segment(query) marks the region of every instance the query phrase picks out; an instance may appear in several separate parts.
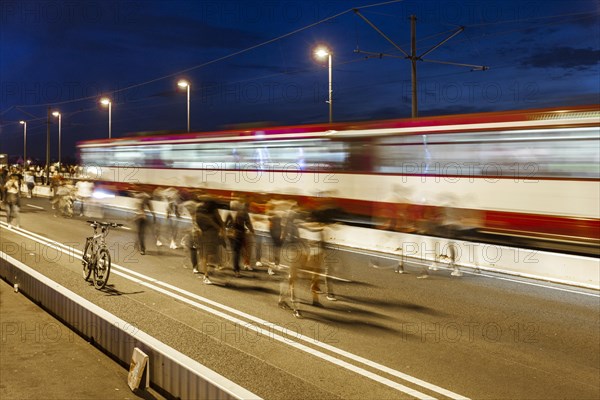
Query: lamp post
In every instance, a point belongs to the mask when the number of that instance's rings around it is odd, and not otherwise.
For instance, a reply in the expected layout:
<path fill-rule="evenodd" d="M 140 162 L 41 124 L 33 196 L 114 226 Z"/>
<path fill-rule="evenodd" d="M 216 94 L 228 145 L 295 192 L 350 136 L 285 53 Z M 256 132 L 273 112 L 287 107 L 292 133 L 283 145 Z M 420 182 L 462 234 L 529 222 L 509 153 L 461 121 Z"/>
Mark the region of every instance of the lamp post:
<path fill-rule="evenodd" d="M 190 83 L 185 80 L 181 80 L 178 82 L 178 86 L 182 88 L 187 88 L 187 131 L 189 134 L 190 130 Z"/>
<path fill-rule="evenodd" d="M 111 139 L 112 135 L 111 131 L 112 127 L 112 104 L 111 100 L 105 97 L 100 100 L 100 103 L 105 106 L 108 106 L 109 116 L 109 139 Z"/>
<path fill-rule="evenodd" d="M 61 122 L 62 116 L 60 112 L 55 110 L 52 114 L 53 116 L 58 117 L 58 170 L 61 171 Z"/>
<path fill-rule="evenodd" d="M 27 122 L 22 120 L 21 119 L 20 124 L 22 124 L 24 128 L 24 137 L 23 156 L 23 164 L 24 170 L 26 167 L 26 162 L 27 164 L 26 157 L 26 147 L 27 143 L 26 136 L 27 126 Z"/>
<path fill-rule="evenodd" d="M 320 47 L 315 51 L 315 55 L 319 58 L 324 59 L 327 55 L 328 59 L 328 93 L 329 115 L 329 123 L 331 124 L 333 119 L 332 114 L 332 105 L 333 101 L 332 96 L 332 53 L 328 48 Z"/>

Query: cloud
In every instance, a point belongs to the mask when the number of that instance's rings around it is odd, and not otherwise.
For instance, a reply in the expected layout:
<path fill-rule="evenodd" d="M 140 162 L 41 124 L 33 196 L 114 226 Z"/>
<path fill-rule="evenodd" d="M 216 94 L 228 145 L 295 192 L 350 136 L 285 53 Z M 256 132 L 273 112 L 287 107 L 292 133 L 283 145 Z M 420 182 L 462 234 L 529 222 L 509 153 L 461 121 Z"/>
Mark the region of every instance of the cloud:
<path fill-rule="evenodd" d="M 600 59 L 600 50 L 595 50 L 591 48 L 580 49 L 576 48 L 563 46 L 551 49 L 547 49 L 540 51 L 533 55 L 523 59 L 520 65 L 525 67 L 546 68 L 555 68 L 585 70 L 590 68 L 598 64 Z"/>

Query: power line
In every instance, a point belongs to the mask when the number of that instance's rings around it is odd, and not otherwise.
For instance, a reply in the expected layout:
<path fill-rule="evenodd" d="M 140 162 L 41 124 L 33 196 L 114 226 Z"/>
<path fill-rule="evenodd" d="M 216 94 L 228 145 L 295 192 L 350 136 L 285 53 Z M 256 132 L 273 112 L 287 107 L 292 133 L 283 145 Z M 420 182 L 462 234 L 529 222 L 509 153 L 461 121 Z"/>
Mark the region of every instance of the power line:
<path fill-rule="evenodd" d="M 412 118 L 418 117 L 417 84 L 417 61 L 460 66 L 470 67 L 474 70 L 486 71 L 490 67 L 471 64 L 425 59 L 423 57 L 432 52 L 460 33 L 464 31 L 465 27 L 460 27 L 447 37 L 435 45 L 419 55 L 417 55 L 416 44 L 416 16 L 410 15 L 411 27 L 411 53 L 409 54 L 405 51 L 377 27 L 358 10 L 354 9 L 354 13 L 362 19 L 378 33 L 398 50 L 405 55 L 405 57 L 388 54 L 363 51 L 356 49 L 355 52 L 360 53 L 367 54 L 367 57 L 376 57 L 383 58 L 384 56 L 408 59 L 411 63 L 411 78 Z"/>
<path fill-rule="evenodd" d="M 224 60 L 274 42 L 339 17 L 353 10 L 353 9 L 346 10 L 285 34 L 275 38 L 214 60 L 154 79 L 109 92 L 114 95 L 115 94 L 165 79 Z M 568 13 L 558 15 L 539 17 L 534 17 L 525 19 L 509 20 L 469 25 L 468 27 L 477 27 L 535 20 L 551 19 L 568 16 L 583 16 L 574 20 L 596 17 L 587 13 Z M 85 97 L 58 102 L 17 106 L 23 108 L 27 108 L 54 105 L 54 106 L 97 98 L 97 95 Z M 358 9 L 364 9 L 395 3 L 403 0 L 395 0 L 359 7 Z M 505 34 L 526 29 L 531 29 L 531 27 L 527 27 L 514 30 L 493 33 L 485 36 L 493 36 Z M 420 42 L 439 36 L 446 32 L 442 32 L 417 40 Z M 12 106 L 0 113 L 2 115 L 16 107 Z M 560 22 L 550 22 L 542 25 L 555 24 Z M 460 40 L 456 43 L 464 42 L 466 40 Z M 471 42 L 471 38 L 466 38 Z M 370 10 L 369 13 L 374 14 Z"/>

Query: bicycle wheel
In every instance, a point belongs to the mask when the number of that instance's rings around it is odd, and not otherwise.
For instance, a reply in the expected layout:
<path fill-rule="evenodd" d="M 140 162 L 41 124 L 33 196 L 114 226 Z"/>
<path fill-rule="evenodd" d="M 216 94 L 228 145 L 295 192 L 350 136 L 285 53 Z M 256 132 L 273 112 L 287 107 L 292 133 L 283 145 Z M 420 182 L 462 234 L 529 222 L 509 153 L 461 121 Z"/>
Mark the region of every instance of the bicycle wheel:
<path fill-rule="evenodd" d="M 98 257 L 95 266 L 93 270 L 94 274 L 94 285 L 96 289 L 101 289 L 105 287 L 107 283 L 109 277 L 111 264 L 111 259 L 109 251 L 105 248 L 101 248 L 98 253 Z"/>
<path fill-rule="evenodd" d="M 89 281 L 90 276 L 93 268 L 93 260 L 92 241 L 87 237 L 82 258 L 83 272 L 82 270 L 84 280 Z"/>

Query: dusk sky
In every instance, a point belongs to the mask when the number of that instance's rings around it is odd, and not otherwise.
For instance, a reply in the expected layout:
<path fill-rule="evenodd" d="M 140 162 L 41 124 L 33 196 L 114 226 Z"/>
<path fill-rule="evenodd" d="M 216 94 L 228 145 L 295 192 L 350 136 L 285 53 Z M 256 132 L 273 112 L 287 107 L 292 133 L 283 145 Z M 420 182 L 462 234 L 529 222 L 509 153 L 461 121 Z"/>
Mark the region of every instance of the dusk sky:
<path fill-rule="evenodd" d="M 108 137 L 108 110 L 98 103 L 104 95 L 112 98 L 112 135 L 119 138 L 143 131 L 186 130 L 186 93 L 176 85 L 181 77 L 191 81 L 191 131 L 216 130 L 247 123 L 282 125 L 328 122 L 327 63 L 312 57 L 317 44 L 326 44 L 333 52 L 333 116 L 334 122 L 411 117 L 411 65 L 401 52 L 351 10 L 355 8 L 405 52 L 410 53 L 410 14 L 417 17 L 417 55 L 422 54 L 464 26 L 465 30 L 423 58 L 429 60 L 486 66 L 490 69 L 481 72 L 469 67 L 418 61 L 419 116 L 535 108 L 558 107 L 600 103 L 600 3 L 596 0 L 551 0 L 537 1 L 485 0 L 409 0 L 393 2 L 357 1 L 20 1 L 1 0 L 0 9 L 0 152 L 16 156 L 23 154 L 23 127 L 18 121 L 27 120 L 27 152 L 29 157 L 45 162 L 47 107 L 62 112 L 62 157 L 75 156 L 75 142 Z M 57 118 L 52 118 L 51 158 L 57 159 L 58 133 Z M 365 52 L 387 54 L 381 58 L 355 52 L 357 48 Z"/>

